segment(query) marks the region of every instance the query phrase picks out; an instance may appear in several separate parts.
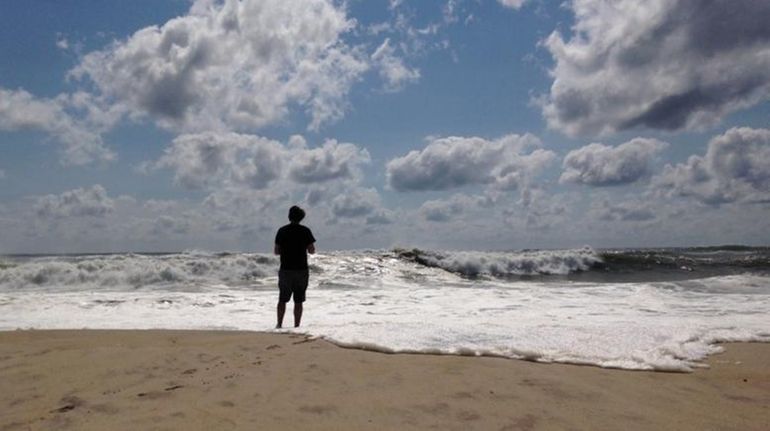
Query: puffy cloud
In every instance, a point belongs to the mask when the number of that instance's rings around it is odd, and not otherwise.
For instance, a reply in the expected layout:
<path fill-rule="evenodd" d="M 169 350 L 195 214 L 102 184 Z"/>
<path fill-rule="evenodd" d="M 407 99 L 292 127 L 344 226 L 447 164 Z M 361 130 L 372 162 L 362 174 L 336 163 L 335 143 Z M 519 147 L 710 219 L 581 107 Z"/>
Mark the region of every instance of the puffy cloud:
<path fill-rule="evenodd" d="M 416 82 L 420 77 L 420 73 L 418 69 L 411 69 L 404 65 L 402 58 L 395 55 L 395 50 L 390 44 L 390 39 L 386 38 L 384 41 L 371 56 L 373 63 L 378 66 L 379 73 L 385 84 L 385 91 L 397 91 L 401 89 L 408 83 Z"/>
<path fill-rule="evenodd" d="M 706 204 L 715 205 L 738 201 L 770 201 L 770 129 L 756 129 L 743 127 L 731 129 L 711 140 L 704 156 L 692 155 L 687 162 L 674 165 L 666 165 L 662 173 L 653 179 L 652 185 L 655 191 L 670 197 L 679 196 L 691 196 Z"/>
<path fill-rule="evenodd" d="M 366 218 L 366 224 L 371 225 L 383 225 L 392 224 L 394 221 L 394 215 L 392 211 L 383 208 L 376 211 Z"/>
<path fill-rule="evenodd" d="M 171 168 L 175 171 L 174 181 L 188 188 L 196 189 L 214 186 L 238 186 L 257 189 L 262 189 L 266 187 L 282 173 L 284 150 L 280 143 L 256 136 L 231 133 L 205 132 L 207 133 L 181 135 L 175 139 L 165 153 L 155 164 L 156 168 Z"/>
<path fill-rule="evenodd" d="M 497 0 L 499 1 L 497 2 L 506 7 L 514 9 L 518 9 L 522 7 L 524 3 L 528 0 Z"/>
<path fill-rule="evenodd" d="M 369 161 L 369 153 L 353 144 L 328 140 L 319 148 L 308 148 L 302 136 L 293 136 L 287 145 L 255 135 L 219 132 L 205 132 L 181 135 L 176 137 L 159 160 L 146 166 L 152 168 L 169 168 L 173 170 L 176 183 L 192 189 L 206 189 L 237 188 L 259 190 L 265 189 L 275 181 L 289 180 L 301 184 L 314 184 L 356 178 L 360 173 L 360 165 Z"/>
<path fill-rule="evenodd" d="M 604 199 L 599 206 L 592 209 L 592 213 L 600 220 L 609 221 L 647 221 L 655 219 L 656 215 L 650 207 L 648 203 L 642 202 L 627 202 L 611 203 Z"/>
<path fill-rule="evenodd" d="M 548 193 L 541 189 L 527 189 L 522 195 L 516 206 L 507 208 L 503 210 L 504 221 L 510 226 L 517 229 L 532 230 L 544 230 L 550 227 L 565 221 L 568 207 L 575 207 L 574 197 L 567 195 L 555 195 Z"/>
<path fill-rule="evenodd" d="M 319 183 L 339 179 L 351 178 L 359 174 L 359 166 L 370 161 L 369 153 L 353 144 L 347 143 L 339 143 L 335 140 L 327 140 L 321 147 L 310 149 L 295 146 L 288 169 L 290 177 L 295 181 L 301 183 Z"/>
<path fill-rule="evenodd" d="M 37 99 L 29 93 L 23 90 L 14 91 L 12 90 L 0 89 L 0 127 L 6 130 L 22 129 L 27 128 L 33 129 L 46 127 L 47 124 L 54 122 L 60 114 L 61 109 L 53 100 L 41 100 Z"/>
<path fill-rule="evenodd" d="M 650 172 L 650 165 L 654 156 L 667 146 L 666 143 L 653 139 L 635 138 L 616 147 L 612 147 L 597 143 L 593 143 L 568 153 L 565 157 L 563 163 L 564 171 L 559 180 L 563 183 L 570 182 L 594 186 L 611 186 L 631 183 L 648 176 Z"/>
<path fill-rule="evenodd" d="M 306 194 L 305 198 L 305 202 L 306 202 L 310 205 L 316 205 L 323 200 L 327 193 L 325 189 L 321 188 L 311 188 Z"/>
<path fill-rule="evenodd" d="M 462 194 L 456 194 L 446 199 L 429 200 L 423 203 L 417 211 L 426 221 L 441 222 L 447 222 L 452 220 L 464 213 L 470 210 L 489 206 L 490 201 L 488 196 L 470 196 Z"/>
<path fill-rule="evenodd" d="M 171 20 L 163 25 L 141 29 L 125 40 L 116 42 L 102 50 L 87 54 L 71 72 L 72 76 L 91 80 L 105 103 L 122 105 L 133 117 L 150 116 L 164 126 L 193 131 L 216 128 L 253 128 L 275 123 L 287 116 L 290 104 L 305 107 L 311 118 L 310 127 L 316 129 L 323 123 L 341 119 L 346 107 L 346 97 L 350 88 L 369 67 L 367 58 L 360 48 L 349 46 L 341 38 L 355 26 L 355 21 L 347 18 L 344 8 L 328 0 L 227 0 L 223 1 L 199 0 L 192 5 L 189 14 Z"/>
<path fill-rule="evenodd" d="M 436 222 L 446 222 L 463 212 L 465 208 L 461 201 L 453 200 L 429 200 L 422 204 L 418 211 L 425 220 Z"/>
<path fill-rule="evenodd" d="M 380 197 L 374 189 L 358 189 L 336 196 L 332 201 L 332 213 L 339 218 L 357 218 L 367 216 L 373 213 L 380 206 Z"/>
<path fill-rule="evenodd" d="M 95 185 L 90 188 L 80 188 L 68 191 L 58 195 L 48 195 L 37 198 L 34 207 L 36 213 L 39 217 L 46 218 L 58 218 L 87 216 L 94 217 L 103 217 L 111 213 L 114 209 L 114 201 L 108 197 L 105 189 L 100 185 Z"/>
<path fill-rule="evenodd" d="M 525 152 L 541 145 L 539 139 L 529 134 L 524 135 L 508 135 L 495 140 L 488 140 L 477 137 L 449 137 L 432 139 L 422 151 L 411 151 L 405 156 L 393 159 L 387 163 L 387 180 L 390 187 L 398 191 L 429 190 L 446 190 L 476 184 L 488 184 L 497 188 L 509 190 L 526 187 L 533 177 L 556 158 L 554 152 L 537 148 L 529 153 Z"/>
<path fill-rule="evenodd" d="M 109 161 L 115 158 L 114 153 L 105 147 L 98 130 L 98 125 L 90 123 L 84 120 L 80 120 L 69 112 L 79 109 L 85 96 L 77 93 L 71 96 L 63 95 L 53 99 L 37 98 L 24 90 L 9 90 L 0 88 L 0 130 L 12 131 L 17 130 L 37 130 L 45 132 L 53 139 L 64 145 L 62 163 L 73 165 L 81 165 L 96 161 Z"/>
<path fill-rule="evenodd" d="M 729 113 L 753 105 L 770 97 L 770 3 L 765 1 L 743 0 L 736 1 L 656 0 L 641 2 L 633 0 L 575 0 L 569 3 L 576 16 L 572 35 L 567 41 L 556 31 L 543 42 L 556 62 L 551 74 L 554 79 L 549 94 L 541 100 L 543 112 L 549 126 L 571 135 L 605 133 L 639 127 L 667 130 L 691 129 L 713 124 Z"/>
<path fill-rule="evenodd" d="M 162 215 L 155 219 L 151 228 L 151 232 L 158 235 L 177 234 L 185 234 L 189 232 L 191 228 L 191 224 L 189 220 L 183 217 L 174 217 L 166 215 Z"/>
<path fill-rule="evenodd" d="M 153 213 L 165 213 L 176 210 L 179 204 L 177 201 L 171 200 L 165 200 L 149 199 L 142 204 L 143 208 Z"/>

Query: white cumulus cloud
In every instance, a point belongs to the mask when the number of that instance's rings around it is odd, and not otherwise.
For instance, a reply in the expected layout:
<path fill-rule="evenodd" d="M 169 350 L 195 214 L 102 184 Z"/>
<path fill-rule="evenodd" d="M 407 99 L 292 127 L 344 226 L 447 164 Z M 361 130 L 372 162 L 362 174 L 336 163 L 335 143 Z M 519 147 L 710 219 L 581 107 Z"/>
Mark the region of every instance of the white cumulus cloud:
<path fill-rule="evenodd" d="M 332 211 L 335 216 L 341 218 L 356 218 L 368 216 L 380 207 L 380 199 L 378 193 L 373 189 L 367 189 L 362 188 L 353 190 L 348 193 L 340 194 L 333 199 L 332 204 Z"/>
<path fill-rule="evenodd" d="M 727 114 L 770 99 L 770 2 L 750 0 L 719 0 L 706 2 L 690 0 L 575 0 L 569 3 L 576 17 L 571 37 L 566 39 L 558 32 L 552 33 L 543 43 L 554 58 L 553 81 L 549 94 L 541 100 L 543 113 L 549 125 L 570 135 L 599 134 L 640 127 L 665 130 L 700 128 L 717 122 Z"/>
<path fill-rule="evenodd" d="M 64 192 L 58 195 L 51 194 L 37 198 L 34 207 L 36 213 L 39 217 L 46 218 L 54 218 L 77 217 L 87 216 L 94 217 L 103 217 L 113 212 L 115 205 L 114 200 L 108 197 L 106 190 L 100 185 L 95 185 L 90 188 L 80 188 Z"/>
<path fill-rule="evenodd" d="M 640 201 L 618 202 L 611 202 L 607 200 L 603 200 L 599 205 L 592 208 L 591 213 L 595 215 L 597 219 L 605 221 L 621 221 L 636 222 L 649 221 L 655 219 L 656 215 L 649 203 Z"/>
<path fill-rule="evenodd" d="M 190 131 L 209 129 L 262 127 L 283 120 L 292 104 L 302 106 L 310 117 L 310 129 L 341 118 L 346 108 L 346 97 L 351 87 L 369 67 L 368 59 L 362 49 L 346 44 L 341 37 L 354 28 L 355 21 L 347 17 L 344 8 L 329 0 L 197 0 L 188 14 L 171 20 L 160 26 L 146 27 L 102 50 L 87 54 L 71 72 L 71 76 L 91 80 L 104 103 L 121 105 L 133 117 L 149 116 L 163 126 Z"/>
<path fill-rule="evenodd" d="M 191 189 L 212 189 L 233 188 L 261 190 L 274 186 L 274 182 L 282 182 L 279 189 L 287 189 L 292 186 L 286 182 L 297 184 L 321 184 L 326 182 L 352 180 L 361 177 L 360 166 L 370 161 L 368 151 L 353 144 L 327 140 L 318 148 L 308 148 L 302 136 L 293 136 L 287 145 L 256 135 L 227 132 L 206 132 L 181 135 L 174 139 L 160 159 L 145 166 L 156 169 L 167 168 L 173 170 L 175 183 Z"/>
<path fill-rule="evenodd" d="M 528 134 L 523 135 L 508 135 L 498 139 L 490 140 L 478 137 L 451 137 L 431 139 L 427 146 L 421 151 L 412 151 L 404 156 L 393 159 L 387 163 L 387 180 L 390 187 L 398 191 L 435 190 L 446 190 L 471 185 L 483 184 L 506 190 L 526 187 L 533 177 L 554 160 L 556 153 L 539 148 L 542 144 L 535 136 Z"/>
<path fill-rule="evenodd" d="M 36 97 L 24 90 L 11 90 L 0 88 L 0 130 L 12 131 L 19 130 L 36 130 L 44 132 L 52 139 L 60 143 L 64 146 L 62 162 L 69 165 L 81 165 L 97 161 L 109 161 L 115 159 L 115 154 L 105 146 L 99 132 L 100 126 L 92 123 L 73 112 L 81 108 L 84 94 L 64 95 L 52 99 Z"/>
<path fill-rule="evenodd" d="M 310 149 L 302 147 L 296 147 L 291 150 L 291 160 L 288 167 L 290 178 L 299 183 L 319 183 L 332 180 L 352 178 L 360 174 L 360 166 L 370 161 L 369 152 L 350 143 L 341 143 L 329 138 L 321 147 Z"/>
<path fill-rule="evenodd" d="M 175 182 L 189 188 L 197 189 L 215 186 L 238 186 L 256 189 L 264 188 L 281 175 L 285 157 L 285 149 L 280 143 L 257 136 L 228 133 L 205 132 L 198 134 L 186 134 L 175 138 L 165 153 L 155 164 L 155 168 L 168 168 L 173 169 Z"/>
<path fill-rule="evenodd" d="M 394 223 L 396 216 L 393 211 L 384 208 L 380 208 L 374 212 L 366 218 L 366 224 L 371 225 L 388 225 Z"/>
<path fill-rule="evenodd" d="M 158 235 L 176 234 L 178 235 L 187 234 L 191 228 L 191 221 L 184 217 L 175 217 L 167 215 L 162 215 L 155 219 L 152 223 L 150 230 L 151 233 Z"/>
<path fill-rule="evenodd" d="M 488 206 L 490 202 L 488 197 L 484 196 L 470 196 L 463 194 L 455 194 L 446 199 L 429 200 L 425 202 L 419 207 L 418 212 L 424 220 L 435 222 L 448 222 L 471 210 Z"/>
<path fill-rule="evenodd" d="M 542 231 L 559 224 L 565 222 L 568 208 L 573 207 L 575 203 L 573 199 L 567 195 L 562 195 L 552 194 L 541 189 L 528 189 L 522 195 L 516 206 L 509 207 L 503 210 L 504 220 L 509 226 L 525 230 L 538 230 Z"/>
<path fill-rule="evenodd" d="M 560 178 L 560 182 L 565 183 L 569 182 L 594 186 L 611 186 L 632 183 L 650 175 L 650 166 L 653 159 L 668 144 L 654 139 L 636 138 L 615 147 L 608 146 L 598 143 L 593 143 L 568 153 L 565 157 L 563 163 L 564 170 Z"/>
<path fill-rule="evenodd" d="M 704 156 L 692 155 L 686 162 L 673 165 L 666 165 L 662 173 L 653 179 L 652 184 L 655 191 L 670 197 L 682 196 L 695 198 L 703 203 L 713 205 L 739 201 L 752 202 L 770 202 L 770 129 L 757 129 L 741 127 L 731 129 L 711 139 Z"/>

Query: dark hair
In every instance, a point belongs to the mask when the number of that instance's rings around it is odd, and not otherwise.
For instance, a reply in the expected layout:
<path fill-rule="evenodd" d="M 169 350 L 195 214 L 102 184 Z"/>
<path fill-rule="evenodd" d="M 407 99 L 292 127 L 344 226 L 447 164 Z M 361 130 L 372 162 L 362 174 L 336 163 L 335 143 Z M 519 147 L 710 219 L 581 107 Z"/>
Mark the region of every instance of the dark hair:
<path fill-rule="evenodd" d="M 300 222 L 305 216 L 305 211 L 299 207 L 295 205 L 290 208 L 289 211 L 288 217 L 291 222 Z"/>

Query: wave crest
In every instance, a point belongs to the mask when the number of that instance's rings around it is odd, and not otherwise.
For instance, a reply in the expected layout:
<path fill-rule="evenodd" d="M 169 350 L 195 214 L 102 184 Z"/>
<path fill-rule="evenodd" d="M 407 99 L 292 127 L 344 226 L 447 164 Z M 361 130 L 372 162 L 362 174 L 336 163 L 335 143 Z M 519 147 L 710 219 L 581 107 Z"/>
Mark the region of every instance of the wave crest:
<path fill-rule="evenodd" d="M 439 268 L 469 277 L 487 276 L 500 277 L 543 275 L 566 275 L 574 272 L 590 270 L 595 264 L 602 263 L 602 257 L 589 247 L 579 249 L 528 251 L 518 252 L 442 251 L 429 251 L 417 249 L 407 250 L 398 249 L 394 251 L 399 258 L 415 262 L 427 266 Z"/>
<path fill-rule="evenodd" d="M 171 284 L 196 286 L 222 284 L 236 285 L 255 281 L 274 274 L 279 261 L 273 256 L 253 254 L 225 254 L 212 256 L 184 253 L 165 255 L 140 255 L 136 254 L 41 258 L 4 266 L 0 272 L 0 287 L 16 289 L 22 288 L 71 286 L 128 287 L 139 288 L 157 285 L 164 286 Z"/>

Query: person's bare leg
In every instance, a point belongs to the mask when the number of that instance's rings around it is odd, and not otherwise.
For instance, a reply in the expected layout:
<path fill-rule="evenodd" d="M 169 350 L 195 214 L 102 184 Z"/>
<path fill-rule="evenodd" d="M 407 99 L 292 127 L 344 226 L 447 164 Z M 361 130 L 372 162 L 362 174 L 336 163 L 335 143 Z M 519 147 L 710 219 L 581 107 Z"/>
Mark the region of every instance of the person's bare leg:
<path fill-rule="evenodd" d="M 294 311 L 294 326 L 299 328 L 300 324 L 303 311 L 303 304 L 301 303 L 296 302 L 295 301 L 293 313 Z"/>
<path fill-rule="evenodd" d="M 277 323 L 276 328 L 281 328 L 285 312 L 286 307 L 286 303 L 284 302 L 279 301 L 277 307 Z"/>

